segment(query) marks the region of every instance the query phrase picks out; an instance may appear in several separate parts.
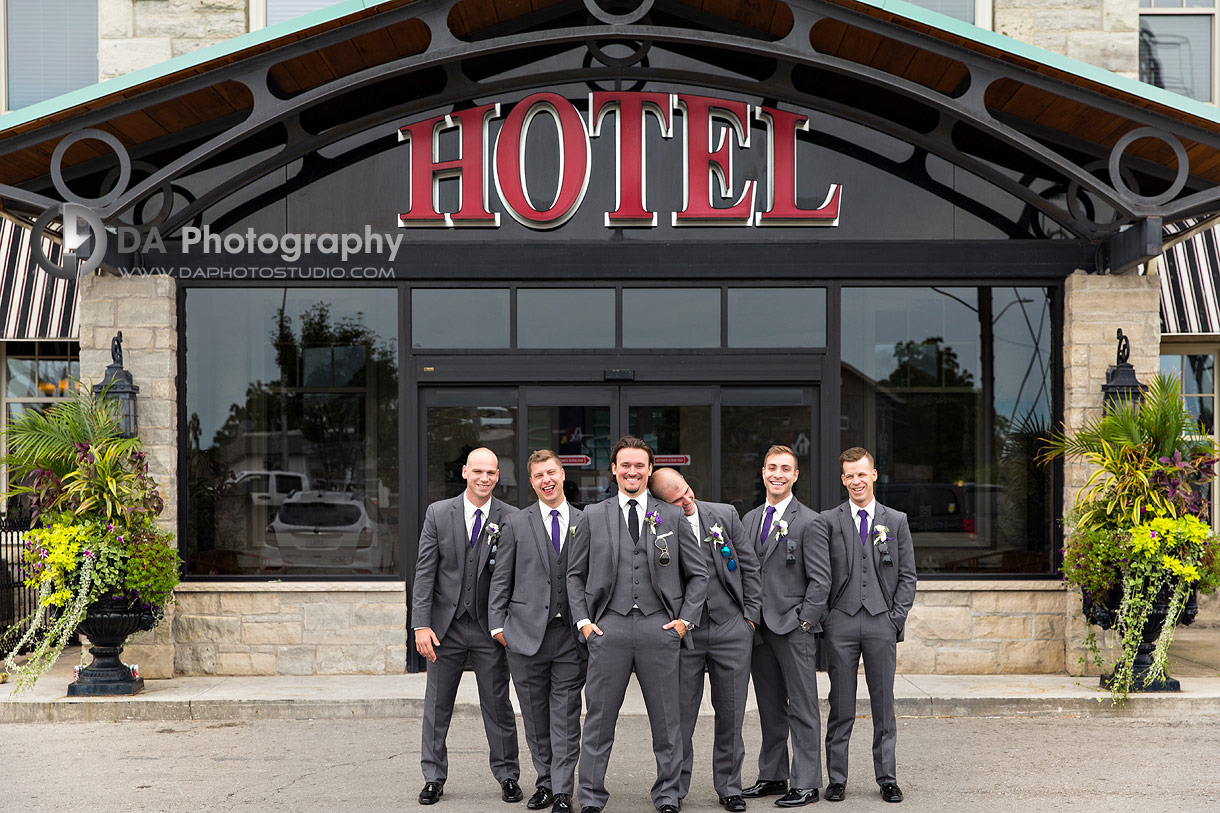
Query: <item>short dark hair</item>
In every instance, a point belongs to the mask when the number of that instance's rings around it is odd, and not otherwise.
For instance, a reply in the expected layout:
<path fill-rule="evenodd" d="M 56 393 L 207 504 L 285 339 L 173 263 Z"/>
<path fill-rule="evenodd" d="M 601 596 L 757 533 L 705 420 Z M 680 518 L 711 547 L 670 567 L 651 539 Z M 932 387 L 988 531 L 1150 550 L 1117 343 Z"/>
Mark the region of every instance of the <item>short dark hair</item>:
<path fill-rule="evenodd" d="M 841 470 L 844 463 L 849 462 L 854 462 L 866 458 L 869 460 L 870 468 L 876 468 L 875 458 L 869 451 L 862 447 L 858 446 L 854 446 L 845 450 L 840 454 L 839 459 Z"/>
<path fill-rule="evenodd" d="M 617 455 L 621 449 L 641 449 L 647 452 L 649 466 L 653 466 L 654 452 L 651 446 L 645 440 L 633 435 L 624 435 L 618 439 L 612 448 L 610 455 L 610 461 L 613 465 L 617 463 Z"/>
<path fill-rule="evenodd" d="M 788 455 L 792 457 L 794 461 L 794 466 L 799 469 L 799 461 L 795 452 L 791 447 L 784 445 L 772 445 L 767 451 L 764 456 L 764 466 L 769 458 L 778 455 Z"/>
<path fill-rule="evenodd" d="M 553 451 L 549 449 L 540 449 L 532 453 L 527 460 L 527 476 L 532 475 L 532 467 L 550 460 L 554 460 L 562 469 L 563 465 L 558 455 Z"/>

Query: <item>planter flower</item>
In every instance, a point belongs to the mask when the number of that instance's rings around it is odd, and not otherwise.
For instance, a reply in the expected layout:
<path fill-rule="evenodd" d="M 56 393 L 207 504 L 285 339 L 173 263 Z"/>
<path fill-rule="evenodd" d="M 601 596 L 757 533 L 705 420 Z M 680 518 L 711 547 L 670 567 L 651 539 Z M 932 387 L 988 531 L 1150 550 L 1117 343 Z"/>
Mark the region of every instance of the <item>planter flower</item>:
<path fill-rule="evenodd" d="M 180 562 L 171 536 L 154 524 L 164 505 L 138 439 L 120 439 L 113 402 L 78 386 L 74 395 L 40 413 L 26 413 L 7 427 L 9 482 L 20 483 L 3 496 L 29 498 L 36 525 L 24 538 L 22 561 L 25 586 L 39 590 L 35 609 L 15 626 L 21 637 L 4 662 L 19 691 L 28 688 L 54 664 L 71 635 L 78 630 L 91 639 L 94 661 L 69 688 L 69 694 L 135 693 L 144 683 L 117 659 L 124 638 L 139 629 L 151 629 L 160 620 L 178 582 Z M 16 665 L 15 654 L 29 646 L 33 651 L 23 665 Z"/>
<path fill-rule="evenodd" d="M 1044 462 L 1059 456 L 1086 460 L 1094 469 L 1064 520 L 1063 572 L 1066 581 L 1082 590 L 1083 610 L 1088 623 L 1115 631 L 1120 645 L 1113 672 L 1102 679 L 1116 704 L 1122 705 L 1130 691 L 1177 691 L 1177 682 L 1167 676 L 1168 652 L 1177 625 L 1194 621 L 1193 600 L 1197 592 L 1212 593 L 1220 586 L 1220 561 L 1217 557 L 1217 540 L 1207 521 L 1208 505 L 1201 495 L 1212 478 L 1219 449 L 1185 406 L 1177 377 L 1157 376 L 1148 387 L 1142 405 L 1123 400 L 1071 436 L 1061 433 L 1052 439 L 1039 457 Z M 1095 632 L 1091 628 L 1085 641 L 1092 663 L 1103 666 Z"/>

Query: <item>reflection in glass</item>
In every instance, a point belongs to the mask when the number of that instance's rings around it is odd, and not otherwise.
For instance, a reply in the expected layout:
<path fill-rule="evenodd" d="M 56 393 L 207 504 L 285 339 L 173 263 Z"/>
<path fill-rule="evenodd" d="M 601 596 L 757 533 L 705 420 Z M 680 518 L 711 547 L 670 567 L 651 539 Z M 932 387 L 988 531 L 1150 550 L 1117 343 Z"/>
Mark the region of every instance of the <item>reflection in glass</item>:
<path fill-rule="evenodd" d="M 517 506 L 518 494 L 514 455 L 517 436 L 517 408 L 489 403 L 476 406 L 432 406 L 427 408 L 426 418 L 427 438 L 426 504 L 460 495 L 466 487 L 462 469 L 470 452 L 477 448 L 486 447 L 498 456 L 500 476 L 494 495 L 511 506 Z"/>
<path fill-rule="evenodd" d="M 797 453 L 798 470 L 802 473 L 795 484 L 793 494 L 803 503 L 816 509 L 822 507 L 811 502 L 812 486 L 815 479 L 814 466 L 810 456 L 812 432 L 810 405 L 768 406 L 747 405 L 733 406 L 726 404 L 721 408 L 721 501 L 731 504 L 742 514 L 765 501 L 765 492 L 761 477 L 765 453 L 773 445 L 787 445 Z"/>
<path fill-rule="evenodd" d="M 826 345 L 826 290 L 822 288 L 729 288 L 728 293 L 728 346 L 745 348 L 768 347 L 822 347 Z"/>
<path fill-rule="evenodd" d="M 1188 376 L 1183 383 L 1183 392 L 1187 394 L 1214 394 L 1214 356 L 1207 354 L 1185 356 L 1185 368 L 1188 372 Z"/>
<path fill-rule="evenodd" d="M 1146 15 L 1140 15 L 1139 44 L 1139 77 L 1141 81 L 1202 101 L 1211 101 L 1212 51 L 1212 17 L 1208 15 Z"/>
<path fill-rule="evenodd" d="M 510 305 L 508 289 L 417 289 L 412 290 L 412 346 L 418 348 L 509 348 Z"/>
<path fill-rule="evenodd" d="M 6 395 L 10 398 L 18 398 L 37 397 L 38 393 L 37 388 L 36 361 L 32 358 L 15 358 L 10 356 L 6 360 Z"/>
<path fill-rule="evenodd" d="M 611 437 L 610 406 L 538 406 L 529 406 L 528 417 L 528 448 L 530 452 L 545 448 L 557 452 L 564 460 L 565 483 L 564 487 L 566 500 L 579 508 L 600 501 L 616 493 L 610 471 L 609 453 L 615 438 Z M 535 502 L 537 497 L 530 488 L 526 501 Z"/>
<path fill-rule="evenodd" d="M 615 289 L 572 289 L 556 288 L 542 289 L 520 288 L 517 292 L 517 347 L 522 348 L 609 348 L 615 347 Z"/>
<path fill-rule="evenodd" d="M 624 348 L 680 348 L 719 347 L 721 343 L 720 290 L 697 288 L 625 288 L 622 293 L 623 297 L 622 332 Z"/>
<path fill-rule="evenodd" d="M 1207 434 L 1215 434 L 1214 401 L 1213 396 L 1189 396 L 1184 398 L 1187 408 L 1200 424 L 1201 431 Z"/>
<path fill-rule="evenodd" d="M 394 574 L 398 569 L 398 437 L 397 302 L 393 291 L 290 288 L 241 289 L 207 288 L 186 291 L 186 413 L 187 473 L 186 530 L 180 548 L 189 574 L 305 575 Z"/>
<path fill-rule="evenodd" d="M 876 454 L 878 501 L 908 513 L 920 572 L 1049 573 L 1053 567 L 1053 506 L 1050 469 L 1033 462 L 1052 420 L 1051 299 L 1045 288 L 844 288 L 842 296 L 842 447 L 862 445 Z"/>
<path fill-rule="evenodd" d="M 710 499 L 715 485 L 711 453 L 711 406 L 692 406 L 634 407 L 629 408 L 629 433 L 642 438 L 652 446 L 658 458 L 653 468 L 664 466 L 676 468 L 683 476 L 698 498 Z M 676 460 L 665 461 L 665 456 L 684 456 L 689 457 L 689 464 Z"/>

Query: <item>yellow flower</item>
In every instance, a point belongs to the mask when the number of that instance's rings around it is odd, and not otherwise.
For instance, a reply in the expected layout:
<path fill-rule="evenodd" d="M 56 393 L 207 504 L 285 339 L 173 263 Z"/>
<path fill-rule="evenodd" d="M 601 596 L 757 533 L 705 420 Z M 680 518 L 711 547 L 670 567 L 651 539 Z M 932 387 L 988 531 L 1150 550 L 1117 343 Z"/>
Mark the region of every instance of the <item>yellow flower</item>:
<path fill-rule="evenodd" d="M 1161 565 L 1175 575 L 1181 575 L 1183 568 L 1181 561 L 1174 557 L 1167 555 L 1163 555 L 1161 559 Z"/>

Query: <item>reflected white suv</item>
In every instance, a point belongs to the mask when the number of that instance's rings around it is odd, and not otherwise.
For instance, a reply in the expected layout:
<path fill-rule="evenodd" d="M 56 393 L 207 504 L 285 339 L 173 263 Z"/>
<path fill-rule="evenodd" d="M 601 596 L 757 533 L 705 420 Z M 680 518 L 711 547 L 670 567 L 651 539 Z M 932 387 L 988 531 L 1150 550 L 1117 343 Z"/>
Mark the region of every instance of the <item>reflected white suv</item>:
<path fill-rule="evenodd" d="M 336 491 L 302 491 L 287 497 L 266 530 L 264 547 L 262 552 L 263 566 L 270 569 L 282 569 L 286 572 L 317 572 L 339 570 L 379 572 L 382 554 L 376 545 L 379 530 L 370 519 L 360 494 Z"/>

